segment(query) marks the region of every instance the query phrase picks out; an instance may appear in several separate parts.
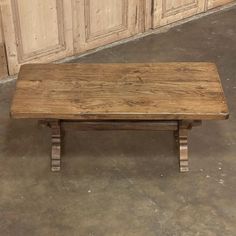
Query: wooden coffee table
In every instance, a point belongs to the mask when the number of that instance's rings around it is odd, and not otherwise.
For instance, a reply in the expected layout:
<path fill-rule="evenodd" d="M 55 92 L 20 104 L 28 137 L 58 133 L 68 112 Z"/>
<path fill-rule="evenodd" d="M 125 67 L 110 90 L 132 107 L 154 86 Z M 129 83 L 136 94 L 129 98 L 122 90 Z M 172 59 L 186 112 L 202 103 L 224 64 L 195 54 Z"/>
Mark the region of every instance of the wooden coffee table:
<path fill-rule="evenodd" d="M 189 170 L 188 161 L 188 151 L 187 134 L 192 127 L 200 124 L 202 120 L 220 120 L 227 119 L 229 115 L 219 76 L 215 65 L 211 63 L 189 63 L 149 63 L 127 64 L 28 64 L 21 67 L 11 108 L 11 117 L 16 118 L 28 118 L 41 120 L 41 122 L 51 127 L 52 135 L 51 169 L 55 171 L 60 171 L 61 158 L 62 128 L 70 127 L 85 130 L 89 129 L 102 130 L 106 129 L 115 130 L 173 130 L 178 141 L 180 166 L 180 171 L 185 172 Z"/>

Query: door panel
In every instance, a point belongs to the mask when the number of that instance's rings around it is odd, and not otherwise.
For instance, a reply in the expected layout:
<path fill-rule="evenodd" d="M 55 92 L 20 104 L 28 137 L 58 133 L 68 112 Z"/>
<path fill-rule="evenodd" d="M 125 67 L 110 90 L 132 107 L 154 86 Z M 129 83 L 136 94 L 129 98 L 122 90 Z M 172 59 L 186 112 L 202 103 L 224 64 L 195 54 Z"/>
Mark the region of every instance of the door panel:
<path fill-rule="evenodd" d="M 62 38 L 63 34 L 63 25 L 58 22 L 61 20 L 62 13 L 62 7 L 57 9 L 57 2 L 55 1 L 46 0 L 42 1 L 38 0 L 34 1 L 34 8 L 29 10 L 29 4 L 28 0 L 22 0 L 17 3 L 17 0 L 14 0 L 14 14 L 16 25 L 16 30 L 18 41 L 20 44 L 21 54 L 22 60 L 27 60 L 32 57 L 36 55 L 40 55 L 46 51 L 56 48 L 59 46 L 63 47 L 64 43 Z M 49 21 L 48 16 L 51 16 Z"/>
<path fill-rule="evenodd" d="M 223 5 L 227 4 L 231 2 L 236 2 L 235 0 L 208 0 L 208 9 L 209 9 Z"/>
<path fill-rule="evenodd" d="M 27 0 L 6 0 L 6 4 L 2 6 L 4 9 L 3 13 L 4 37 L 6 37 L 6 44 L 8 55 L 9 70 L 11 74 L 17 73 L 21 64 L 32 62 L 42 62 L 53 61 L 73 54 L 73 48 L 72 19 L 71 14 L 72 14 L 70 1 L 60 0 L 33 0 L 35 1 Z"/>
<path fill-rule="evenodd" d="M 103 1 L 91 0 L 85 5 L 85 20 L 86 24 L 88 27 L 86 31 L 87 35 L 86 36 L 88 40 L 93 40 L 97 38 L 108 34 L 114 31 L 117 31 L 123 28 L 123 27 L 127 27 L 127 1 L 123 1 L 118 0 L 108 1 L 105 7 Z M 120 14 L 113 14 L 113 9 L 117 9 L 115 10 Z"/>
<path fill-rule="evenodd" d="M 74 46 L 76 52 L 80 52 L 113 42 L 123 38 L 126 38 L 139 32 L 141 32 L 141 25 L 140 23 L 142 20 L 140 16 L 141 12 L 140 7 L 140 0 L 80 0 L 74 2 L 75 6 L 74 7 L 75 11 L 74 20 L 75 27 L 74 28 Z"/>
<path fill-rule="evenodd" d="M 186 18 L 204 11 L 205 5 L 205 0 L 154 0 L 153 5 L 154 3 L 153 10 L 153 27 L 156 28 L 156 27 L 166 25 L 173 22 Z"/>

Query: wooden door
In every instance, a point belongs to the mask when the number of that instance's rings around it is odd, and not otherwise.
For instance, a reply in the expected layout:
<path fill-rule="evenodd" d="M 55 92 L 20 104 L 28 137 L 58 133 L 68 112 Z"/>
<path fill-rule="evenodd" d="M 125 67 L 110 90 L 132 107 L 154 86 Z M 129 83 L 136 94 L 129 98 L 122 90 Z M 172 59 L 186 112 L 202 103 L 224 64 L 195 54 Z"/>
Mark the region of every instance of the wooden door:
<path fill-rule="evenodd" d="M 207 5 L 208 9 L 209 9 L 223 5 L 227 4 L 231 2 L 236 2 L 235 0 L 208 0 L 208 4 Z"/>
<path fill-rule="evenodd" d="M 18 72 L 20 65 L 25 63 L 46 62 L 50 62 L 73 54 L 73 44 L 72 21 L 72 12 L 71 1 L 67 0 L 9 0 L 5 0 L 1 3 L 3 27 L 8 61 L 8 65 L 10 74 L 14 74 Z"/>
<path fill-rule="evenodd" d="M 205 7 L 205 0 L 153 0 L 153 28 L 154 28 L 168 24 L 197 14 L 204 11 Z"/>
<path fill-rule="evenodd" d="M 2 32 L 2 27 L 1 16 L 0 19 L 0 79 L 1 79 L 7 76 L 8 74 L 8 72 L 6 60 L 6 55 L 5 51 L 4 38 Z M 1 15 L 1 10 L 0 12 L 0 17 Z"/>
<path fill-rule="evenodd" d="M 129 37 L 139 32 L 143 31 L 144 27 L 141 23 L 143 21 L 142 8 L 143 0 L 78 0 L 74 2 L 74 43 L 75 51 L 79 52 L 94 48 L 125 38 Z"/>

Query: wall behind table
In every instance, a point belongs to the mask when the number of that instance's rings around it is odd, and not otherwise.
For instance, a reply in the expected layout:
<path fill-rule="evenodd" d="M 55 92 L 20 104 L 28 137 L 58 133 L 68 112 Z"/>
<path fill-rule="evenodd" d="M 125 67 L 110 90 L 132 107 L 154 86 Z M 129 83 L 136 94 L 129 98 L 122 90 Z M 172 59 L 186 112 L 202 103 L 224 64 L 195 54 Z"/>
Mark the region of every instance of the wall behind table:
<path fill-rule="evenodd" d="M 80 54 L 92 49 L 148 31 L 195 15 L 221 5 L 236 1 L 228 0 L 98 0 L 23 0 L 0 0 L 2 15 L 2 23 L 7 55 L 7 61 L 10 74 L 15 74 L 19 71 L 20 65 L 27 63 L 45 63 Z"/>

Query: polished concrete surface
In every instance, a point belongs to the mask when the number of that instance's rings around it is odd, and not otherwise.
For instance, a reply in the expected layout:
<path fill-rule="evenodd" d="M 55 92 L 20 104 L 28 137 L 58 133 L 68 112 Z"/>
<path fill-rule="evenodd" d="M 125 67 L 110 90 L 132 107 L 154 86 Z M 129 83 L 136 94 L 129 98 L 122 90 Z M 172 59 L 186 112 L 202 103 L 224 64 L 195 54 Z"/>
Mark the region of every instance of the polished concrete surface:
<path fill-rule="evenodd" d="M 14 90 L 14 81 L 0 85 L 0 190 L 0 236 L 7 236 L 55 236 L 71 236 L 75 235 L 102 236 L 156 235 L 165 236 L 231 236 L 236 235 L 236 90 L 236 7 L 174 28 L 165 33 L 152 35 L 87 56 L 73 62 L 148 62 L 171 61 L 209 61 L 217 63 L 230 109 L 230 120 L 224 121 L 204 122 L 202 126 L 192 130 L 189 138 L 190 158 L 190 172 L 182 175 L 178 171 L 178 163 L 174 140 L 172 132 L 116 131 L 83 132 L 72 130 L 66 132 L 62 171 L 58 173 L 51 173 L 49 168 L 50 142 L 50 129 L 38 127 L 36 121 L 26 120 L 10 120 L 9 115 L 9 106 Z"/>

